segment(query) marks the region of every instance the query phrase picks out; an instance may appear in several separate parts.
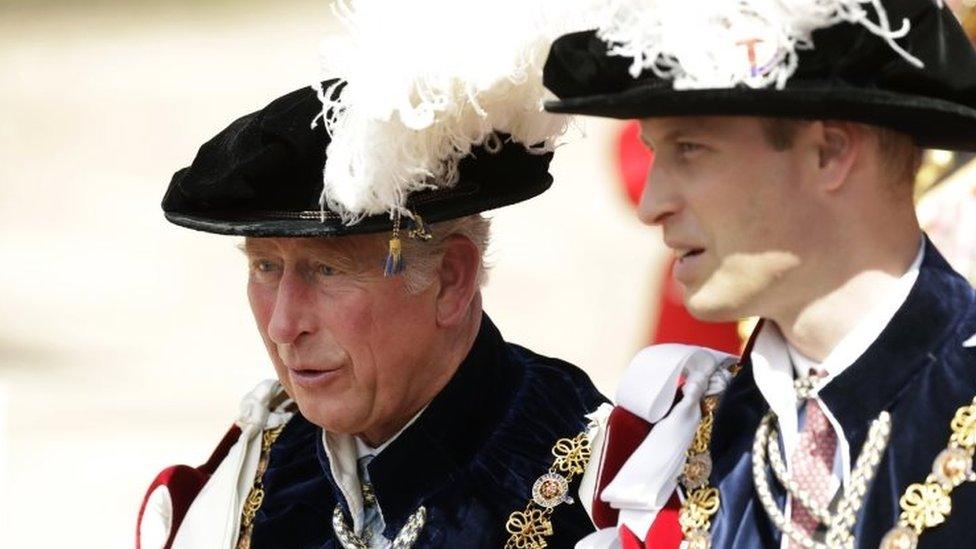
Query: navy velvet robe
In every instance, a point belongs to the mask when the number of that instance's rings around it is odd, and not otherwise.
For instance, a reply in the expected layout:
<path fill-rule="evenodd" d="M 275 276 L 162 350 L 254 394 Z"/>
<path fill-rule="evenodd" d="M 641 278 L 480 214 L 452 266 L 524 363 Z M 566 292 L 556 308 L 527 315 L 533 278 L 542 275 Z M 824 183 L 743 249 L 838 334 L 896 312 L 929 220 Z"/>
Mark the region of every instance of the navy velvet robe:
<path fill-rule="evenodd" d="M 931 470 L 933 460 L 946 446 L 951 433 L 949 424 L 958 407 L 969 404 L 976 393 L 976 349 L 962 345 L 976 333 L 976 297 L 970 284 L 953 270 L 928 241 L 918 279 L 905 302 L 875 342 L 851 366 L 819 392 L 822 399 L 836 417 L 848 439 L 852 465 L 865 441 L 870 422 L 886 409 L 892 414 L 892 431 L 890 441 L 855 526 L 856 547 L 874 549 L 899 518 L 899 498 L 910 484 L 923 482 Z M 712 536 L 714 548 L 780 547 L 780 534 L 769 520 L 754 491 L 751 470 L 751 447 L 758 424 L 769 408 L 755 384 L 750 364 L 746 364 L 725 394 L 717 412 L 711 447 L 714 464 L 711 483 L 721 491 L 721 508 L 713 519 Z M 976 483 L 965 483 L 952 492 L 952 511 L 945 523 L 922 533 L 919 548 L 976 547 Z M 775 481 L 770 482 L 782 508 L 786 496 Z"/>
<path fill-rule="evenodd" d="M 521 347 L 506 343 L 486 315 L 473 347 L 448 385 L 438 394 L 421 416 L 369 464 L 369 472 L 386 527 L 384 537 L 393 539 L 411 514 L 422 504 L 427 510 L 427 521 L 415 547 L 502 548 L 508 535 L 504 527 L 510 513 L 523 510 L 530 497 L 533 482 L 550 468 L 554 457 L 550 450 L 559 438 L 573 438 L 586 427 L 585 415 L 606 401 L 580 369 L 562 361 L 541 356 Z M 344 506 L 347 524 L 351 524 L 346 503 L 332 477 L 322 442 L 321 429 L 298 414 L 289 422 L 271 450 L 264 481 L 267 496 L 255 519 L 251 547 L 255 549 L 286 548 L 339 548 L 330 522 L 335 504 Z M 594 528 L 579 502 L 558 506 L 552 516 L 554 535 L 548 539 L 550 548 L 569 548 Z"/>

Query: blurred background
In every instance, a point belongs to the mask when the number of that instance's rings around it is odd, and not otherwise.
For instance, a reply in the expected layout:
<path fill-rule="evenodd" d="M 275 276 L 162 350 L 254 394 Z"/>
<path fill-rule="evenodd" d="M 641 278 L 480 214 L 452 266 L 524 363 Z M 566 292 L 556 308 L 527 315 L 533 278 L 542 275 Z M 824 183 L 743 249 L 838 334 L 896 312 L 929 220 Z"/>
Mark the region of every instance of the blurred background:
<path fill-rule="evenodd" d="M 190 163 L 199 145 L 239 116 L 258 109 L 285 92 L 306 85 L 318 75 L 318 43 L 335 28 L 328 0 L 246 0 L 88 1 L 0 0 L 0 548 L 132 547 L 137 509 L 148 483 L 165 465 L 202 463 L 236 415 L 239 397 L 272 372 L 248 311 L 244 290 L 246 267 L 234 239 L 187 231 L 165 223 L 158 205 L 172 172 Z M 484 305 L 509 340 L 571 361 L 586 369 L 608 395 L 634 352 L 651 341 L 700 341 L 731 349 L 739 345 L 737 326 L 696 324 L 680 308 L 680 291 L 667 279 L 668 259 L 656 230 L 639 225 L 632 211 L 651 158 L 637 144 L 634 126 L 587 119 L 573 141 L 558 151 L 553 168 L 557 184 L 539 199 L 494 213 L 493 272 Z M 967 157 L 931 152 L 919 187 L 924 221 L 962 271 L 976 276 L 976 227 L 959 229 L 976 219 L 976 168 Z"/>

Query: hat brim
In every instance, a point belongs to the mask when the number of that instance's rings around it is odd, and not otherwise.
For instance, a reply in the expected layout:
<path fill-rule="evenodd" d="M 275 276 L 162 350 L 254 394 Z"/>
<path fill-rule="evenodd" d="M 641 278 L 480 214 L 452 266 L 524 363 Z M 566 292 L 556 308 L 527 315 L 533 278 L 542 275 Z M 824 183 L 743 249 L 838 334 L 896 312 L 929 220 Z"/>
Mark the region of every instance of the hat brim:
<path fill-rule="evenodd" d="M 834 84 L 792 82 L 789 88 L 783 90 L 738 88 L 727 89 L 675 90 L 659 81 L 646 85 L 638 85 L 616 93 L 574 97 L 545 103 L 549 112 L 626 119 L 638 119 L 681 116 L 748 116 L 827 120 L 847 120 L 889 128 L 912 135 L 920 147 L 953 150 L 976 151 L 976 110 L 954 102 L 875 89 L 864 89 Z"/>
<path fill-rule="evenodd" d="M 222 235 L 256 237 L 333 237 L 384 232 L 392 230 L 392 219 L 386 214 L 369 216 L 353 224 L 346 224 L 333 212 L 316 210 L 297 212 L 292 211 L 244 212 L 165 212 L 166 219 L 176 225 L 195 230 Z M 421 216 L 425 224 L 430 224 L 480 213 L 524 201 L 541 194 L 551 187 L 554 179 L 547 173 L 541 176 L 520 181 L 492 182 L 462 182 L 452 188 L 418 192 L 408 200 L 407 207 L 413 213 Z"/>

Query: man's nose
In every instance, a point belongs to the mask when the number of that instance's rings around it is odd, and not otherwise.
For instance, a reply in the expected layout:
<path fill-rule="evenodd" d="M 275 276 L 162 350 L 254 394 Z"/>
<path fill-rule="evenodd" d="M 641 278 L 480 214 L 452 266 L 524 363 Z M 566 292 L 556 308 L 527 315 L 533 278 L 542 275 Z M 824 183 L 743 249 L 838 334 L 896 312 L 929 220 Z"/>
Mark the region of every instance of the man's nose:
<path fill-rule="evenodd" d="M 659 225 L 679 211 L 681 206 L 681 200 L 671 179 L 667 172 L 656 168 L 656 162 L 654 163 L 648 173 L 638 207 L 638 218 L 647 225 Z"/>
<path fill-rule="evenodd" d="M 292 269 L 286 269 L 277 287 L 274 306 L 268 328 L 268 335 L 277 345 L 295 344 L 304 334 L 313 332 L 315 328 L 314 303 L 311 284 L 299 273 Z"/>

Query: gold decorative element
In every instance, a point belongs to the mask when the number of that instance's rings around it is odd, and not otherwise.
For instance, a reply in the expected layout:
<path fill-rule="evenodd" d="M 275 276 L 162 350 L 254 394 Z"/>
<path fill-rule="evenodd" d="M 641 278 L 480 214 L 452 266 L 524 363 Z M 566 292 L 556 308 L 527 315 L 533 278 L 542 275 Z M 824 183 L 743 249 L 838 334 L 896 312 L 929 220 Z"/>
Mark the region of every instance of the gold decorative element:
<path fill-rule="evenodd" d="M 905 530 L 909 528 L 914 535 L 915 541 L 905 547 L 914 548 L 918 538 L 926 529 L 938 526 L 946 521 L 952 510 L 951 494 L 954 488 L 966 482 L 976 481 L 976 475 L 973 471 L 973 457 L 976 450 L 976 396 L 970 404 L 958 408 L 950 423 L 951 434 L 946 449 L 940 452 L 933 462 L 932 471 L 923 483 L 911 484 L 900 499 L 901 512 L 898 525 L 888 532 L 884 539 L 889 539 L 902 543 L 908 543 L 908 538 L 903 537 Z M 886 549 L 893 549 L 903 547 L 900 545 L 882 546 Z"/>
<path fill-rule="evenodd" d="M 506 530 L 510 535 L 505 545 L 505 549 L 543 549 L 548 546 L 546 539 L 553 534 L 551 516 L 557 506 L 562 503 L 572 503 L 573 499 L 567 496 L 568 488 L 575 476 L 583 474 L 591 456 L 590 443 L 587 432 L 592 425 L 572 439 L 567 438 L 559 439 L 552 448 L 552 453 L 555 459 L 548 472 L 538 478 L 533 485 L 532 496 L 524 510 L 511 513 L 506 524 Z"/>
<path fill-rule="evenodd" d="M 511 536 L 505 546 L 520 549 L 541 549 L 546 547 L 547 543 L 545 538 L 553 534 L 552 524 L 549 518 L 549 513 L 539 509 L 527 509 L 523 512 L 515 512 L 511 514 L 506 524 L 506 530 Z"/>
<path fill-rule="evenodd" d="M 967 480 L 973 473 L 973 457 L 965 448 L 951 447 L 942 451 L 934 461 L 932 474 L 941 486 L 947 489 L 955 488 Z"/>
<path fill-rule="evenodd" d="M 718 511 L 720 504 L 719 491 L 713 487 L 702 487 L 691 492 L 688 496 L 679 516 L 679 523 L 683 532 L 700 531 L 706 531 L 711 517 Z"/>
<path fill-rule="evenodd" d="M 393 216 L 393 225 L 391 237 L 389 241 L 389 248 L 384 267 L 384 277 L 391 277 L 402 273 L 405 269 L 405 265 L 402 256 L 402 246 L 400 238 L 401 218 L 401 214 L 399 210 L 395 210 Z"/>
<path fill-rule="evenodd" d="M 695 531 L 685 537 L 684 541 L 685 545 L 685 549 L 710 549 L 710 539 L 708 531 Z"/>
<path fill-rule="evenodd" d="M 907 525 L 912 527 L 917 533 L 925 529 L 936 526 L 944 522 L 946 517 L 951 511 L 951 500 L 947 491 L 940 484 L 933 482 L 911 484 L 899 501 L 903 510 L 902 519 Z"/>
<path fill-rule="evenodd" d="M 416 240 L 427 241 L 431 240 L 433 236 L 428 230 L 422 217 L 418 214 L 414 213 L 412 222 L 413 226 L 408 233 L 410 237 Z"/>
<path fill-rule="evenodd" d="M 710 545 L 709 531 L 711 526 L 711 519 L 720 507 L 720 494 L 716 488 L 708 486 L 708 477 L 711 471 L 711 460 L 708 453 L 714 421 L 714 413 L 718 405 L 718 395 L 704 397 L 701 404 L 702 417 L 696 429 L 694 438 L 687 452 L 687 460 L 680 480 L 685 489 L 690 491 L 682 505 L 679 515 L 679 523 L 685 540 L 692 549 L 708 549 Z"/>
<path fill-rule="evenodd" d="M 712 470 L 713 465 L 710 456 L 707 452 L 702 452 L 688 457 L 685 464 L 681 475 L 680 482 L 686 489 L 693 490 L 706 485 Z"/>
<path fill-rule="evenodd" d="M 551 508 L 565 502 L 572 503 L 573 499 L 568 496 L 569 489 L 569 485 L 565 477 L 556 473 L 548 473 L 537 479 L 532 488 L 532 500 L 541 507 L 546 508 Z"/>
<path fill-rule="evenodd" d="M 967 406 L 959 407 L 950 424 L 952 432 L 950 439 L 950 443 L 971 451 L 976 445 L 976 400 L 974 403 Z"/>
<path fill-rule="evenodd" d="M 244 503 L 240 524 L 237 549 L 249 549 L 253 527 L 253 521 L 263 502 L 265 491 L 263 487 L 263 475 L 268 465 L 270 450 L 284 428 L 284 424 L 275 428 L 264 431 L 262 435 L 262 446 L 254 483 Z"/>
<path fill-rule="evenodd" d="M 879 549 L 916 549 L 918 542 L 918 535 L 911 527 L 896 527 L 888 532 L 884 537 L 879 545 Z"/>
<path fill-rule="evenodd" d="M 697 427 L 693 441 L 688 450 L 688 455 L 690 456 L 707 452 L 709 446 L 712 428 L 714 421 L 714 416 L 712 410 L 703 410 L 703 416 Z M 708 399 L 713 397 L 706 397 L 706 403 Z"/>
<path fill-rule="evenodd" d="M 585 431 L 572 439 L 564 438 L 558 440 L 552 450 L 552 454 L 556 457 L 553 468 L 561 472 L 573 475 L 582 474 L 585 470 L 591 456 L 590 444 Z"/>

